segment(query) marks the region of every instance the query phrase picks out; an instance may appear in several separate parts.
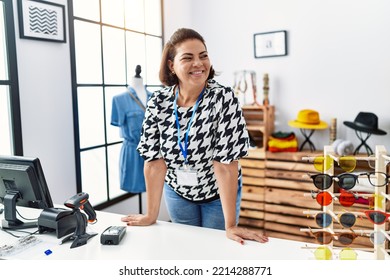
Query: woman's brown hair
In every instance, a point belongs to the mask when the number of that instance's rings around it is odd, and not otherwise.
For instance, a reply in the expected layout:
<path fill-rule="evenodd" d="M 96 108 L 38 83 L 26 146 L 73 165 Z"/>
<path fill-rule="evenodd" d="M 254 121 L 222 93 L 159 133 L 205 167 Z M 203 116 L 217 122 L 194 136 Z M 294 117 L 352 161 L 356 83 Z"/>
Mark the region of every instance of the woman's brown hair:
<path fill-rule="evenodd" d="M 159 73 L 159 77 L 162 84 L 168 86 L 172 86 L 179 83 L 179 81 L 176 75 L 172 73 L 172 72 L 169 68 L 168 62 L 169 60 L 173 61 L 176 54 L 176 49 L 177 45 L 187 40 L 195 39 L 201 41 L 207 49 L 204 38 L 200 34 L 194 30 L 186 28 L 181 28 L 175 31 L 169 40 L 165 45 L 163 50 Z M 208 80 L 214 78 L 215 72 L 212 66 L 211 66 L 209 75 Z"/>

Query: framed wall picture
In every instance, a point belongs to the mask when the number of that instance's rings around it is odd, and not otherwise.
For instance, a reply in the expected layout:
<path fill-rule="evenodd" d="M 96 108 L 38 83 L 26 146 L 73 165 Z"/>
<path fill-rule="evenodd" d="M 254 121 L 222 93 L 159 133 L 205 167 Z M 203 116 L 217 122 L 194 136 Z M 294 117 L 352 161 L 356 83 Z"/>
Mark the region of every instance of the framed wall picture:
<path fill-rule="evenodd" d="M 65 9 L 64 5 L 44 1 L 34 0 L 18 0 L 18 8 L 19 24 L 20 38 L 29 39 L 41 40 L 65 43 L 66 42 L 65 23 Z"/>
<path fill-rule="evenodd" d="M 254 34 L 254 54 L 255 58 L 273 57 L 278 56 L 283 56 L 287 55 L 287 42 L 286 38 L 287 36 L 287 32 L 283 30 L 279 31 L 267 32 L 262 33 L 258 33 Z"/>

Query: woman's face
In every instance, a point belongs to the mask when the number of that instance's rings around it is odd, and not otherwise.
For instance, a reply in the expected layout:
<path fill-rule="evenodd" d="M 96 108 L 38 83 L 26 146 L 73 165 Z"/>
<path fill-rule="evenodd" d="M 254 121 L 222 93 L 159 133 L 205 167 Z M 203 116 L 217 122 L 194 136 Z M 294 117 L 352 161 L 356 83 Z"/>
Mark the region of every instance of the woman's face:
<path fill-rule="evenodd" d="M 211 65 L 206 48 L 203 43 L 199 40 L 195 39 L 191 39 L 183 42 L 176 47 L 176 55 L 173 62 L 171 61 L 168 62 L 171 70 L 178 76 L 179 82 L 181 86 L 190 86 L 203 87 L 209 75 Z"/>

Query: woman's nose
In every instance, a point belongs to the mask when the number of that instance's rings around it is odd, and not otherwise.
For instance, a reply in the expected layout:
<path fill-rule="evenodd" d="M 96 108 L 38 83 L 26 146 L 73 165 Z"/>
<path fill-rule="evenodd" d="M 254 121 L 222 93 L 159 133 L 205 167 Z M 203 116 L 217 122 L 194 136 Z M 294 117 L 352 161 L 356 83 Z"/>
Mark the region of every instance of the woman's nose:
<path fill-rule="evenodd" d="M 200 58 L 195 58 L 193 64 L 195 66 L 203 65 L 202 64 L 202 62 Z"/>

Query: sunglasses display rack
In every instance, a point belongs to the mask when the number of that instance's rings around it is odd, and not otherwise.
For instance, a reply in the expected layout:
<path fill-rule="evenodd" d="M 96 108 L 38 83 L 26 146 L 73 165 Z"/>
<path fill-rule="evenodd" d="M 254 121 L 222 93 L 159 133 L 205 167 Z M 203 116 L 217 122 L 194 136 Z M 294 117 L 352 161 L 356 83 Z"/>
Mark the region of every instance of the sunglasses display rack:
<path fill-rule="evenodd" d="M 327 175 L 320 175 L 319 183 L 315 181 L 316 175 L 311 176 L 316 187 L 322 190 L 315 195 L 327 193 L 330 197 L 330 202 L 321 204 L 321 210 L 312 210 L 304 211 L 304 214 L 315 218 L 319 227 L 314 229 L 310 228 L 301 228 L 301 231 L 310 233 L 322 245 L 317 248 L 324 251 L 323 255 L 328 254 L 332 249 L 336 248 L 333 243 L 334 240 L 338 240 L 343 247 L 337 248 L 342 251 L 349 248 L 353 241 L 360 236 L 370 236 L 373 248 L 352 248 L 356 250 L 360 249 L 373 251 L 374 259 L 381 260 L 389 258 L 388 254 L 389 250 L 384 246 L 390 239 L 388 230 L 390 214 L 386 212 L 386 204 L 390 204 L 390 196 L 387 192 L 387 186 L 390 179 L 386 169 L 386 164 L 390 161 L 389 157 L 384 146 L 376 146 L 375 151 L 375 157 L 360 156 L 353 156 L 356 161 L 375 161 L 375 169 L 374 174 L 385 174 L 385 176 L 378 176 L 373 193 L 364 194 L 363 196 L 371 198 L 372 204 L 369 209 L 361 211 L 350 212 L 342 211 L 334 211 L 334 205 L 333 201 L 340 201 L 342 193 L 351 193 L 348 188 L 348 192 L 338 193 L 334 192 L 333 180 L 335 177 L 339 184 L 343 184 L 343 176 L 348 178 L 347 184 L 353 176 L 344 174 L 351 174 L 352 170 L 347 171 L 339 176 L 334 176 L 334 163 L 340 165 L 340 157 L 335 155 L 331 146 L 324 146 L 323 166 L 326 166 L 321 173 Z M 371 228 L 355 228 L 355 221 L 360 218 L 367 218 L 370 222 Z M 340 224 L 342 228 L 334 228 L 334 222 Z M 314 157 L 306 157 L 305 160 L 314 161 Z M 313 191 L 312 193 L 307 195 L 315 198 Z M 325 186 L 321 185 L 325 182 L 330 183 Z M 355 182 L 351 187 L 351 191 L 354 186 Z M 313 249 L 309 247 L 304 248 Z"/>

